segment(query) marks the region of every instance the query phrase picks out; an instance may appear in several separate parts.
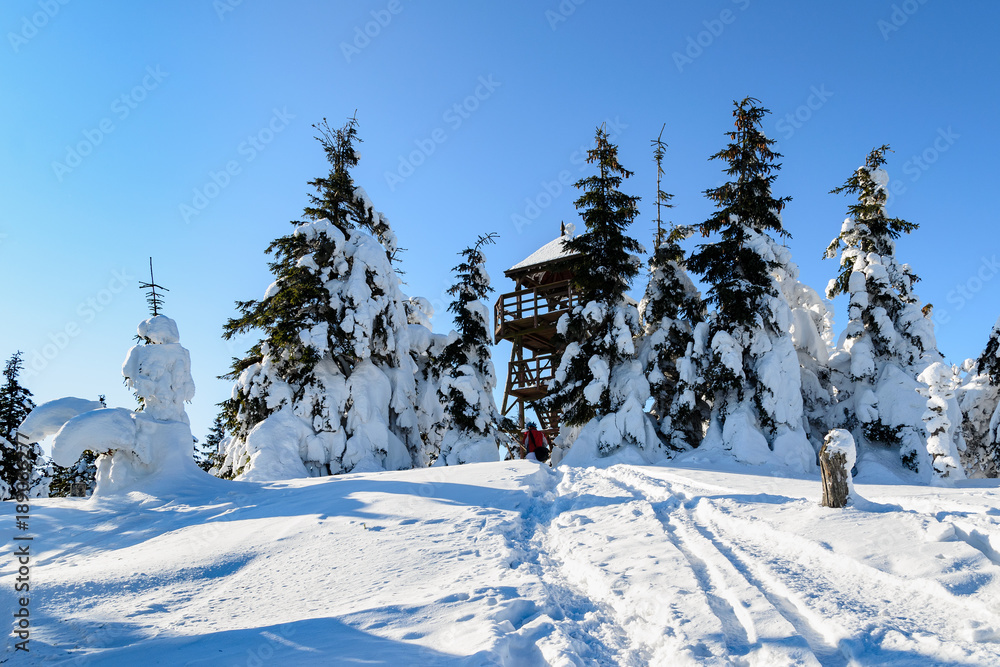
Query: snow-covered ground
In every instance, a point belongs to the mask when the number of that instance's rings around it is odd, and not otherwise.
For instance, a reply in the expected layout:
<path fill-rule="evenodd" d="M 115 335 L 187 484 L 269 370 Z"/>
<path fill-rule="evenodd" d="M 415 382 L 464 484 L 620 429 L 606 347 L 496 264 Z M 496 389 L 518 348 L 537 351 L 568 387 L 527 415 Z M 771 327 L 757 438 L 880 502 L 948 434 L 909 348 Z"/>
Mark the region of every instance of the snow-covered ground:
<path fill-rule="evenodd" d="M 844 511 L 821 508 L 819 481 L 679 466 L 546 467 L 530 462 L 505 462 L 271 483 L 230 482 L 191 475 L 178 488 L 97 500 L 49 499 L 32 504 L 33 551 L 30 660 L 20 653 L 11 664 L 176 665 L 787 665 L 1000 665 L 1000 492 L 997 481 L 963 482 L 963 488 L 857 484 L 862 500 Z M 1 598 L 5 609 L 14 608 L 12 561 L 3 558 Z M 13 503 L 4 503 L 7 524 L 13 527 Z"/>

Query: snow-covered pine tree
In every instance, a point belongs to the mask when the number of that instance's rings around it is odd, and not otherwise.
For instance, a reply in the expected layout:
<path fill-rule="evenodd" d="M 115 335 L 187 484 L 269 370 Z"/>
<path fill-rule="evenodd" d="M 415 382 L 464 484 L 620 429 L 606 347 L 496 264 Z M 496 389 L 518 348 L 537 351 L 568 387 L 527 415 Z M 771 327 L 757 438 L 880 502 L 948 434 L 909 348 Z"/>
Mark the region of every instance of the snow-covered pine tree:
<path fill-rule="evenodd" d="M 75 465 L 68 467 L 64 467 L 52 464 L 53 470 L 52 481 L 50 485 L 50 497 L 68 497 L 75 494 L 84 497 L 90 497 L 96 488 L 97 462 L 97 456 L 92 450 L 85 450 Z"/>
<path fill-rule="evenodd" d="M 791 310 L 791 334 L 799 362 L 804 414 L 804 425 L 811 443 L 818 452 L 832 427 L 832 411 L 836 402 L 836 395 L 830 361 L 834 341 L 833 326 L 833 314 L 819 293 L 799 280 L 799 267 L 792 261 L 790 251 L 787 246 L 772 243 L 771 247 L 776 260 L 771 274 L 777 281 L 781 291 Z"/>
<path fill-rule="evenodd" d="M 195 460 L 200 469 L 214 474 L 213 470 L 217 472 L 221 467 L 222 459 L 220 452 L 221 446 L 226 437 L 225 422 L 225 415 L 220 412 L 215 418 L 208 434 L 203 442 L 195 447 Z"/>
<path fill-rule="evenodd" d="M 489 276 L 485 268 L 484 246 L 494 243 L 496 235 L 492 233 L 479 237 L 475 245 L 461 251 L 462 261 L 454 268 L 455 282 L 447 292 L 454 298 L 448 309 L 454 316 L 457 335 L 443 350 L 441 356 L 442 373 L 440 395 L 444 406 L 445 420 L 449 428 L 443 439 L 436 465 L 448 465 L 499 460 L 500 435 L 498 430 L 500 417 L 493 395 L 496 378 L 491 352 L 490 316 L 485 302 L 492 290 Z"/>
<path fill-rule="evenodd" d="M 837 425 L 852 430 L 860 446 L 874 444 L 898 448 L 903 462 L 907 467 L 930 474 L 931 464 L 927 454 L 922 418 L 926 405 L 914 391 L 922 384 L 916 379 L 930 364 L 942 360 L 935 341 L 932 322 L 912 288 L 918 280 L 908 264 L 898 262 L 895 255 L 895 240 L 917 228 L 916 224 L 886 215 L 888 175 L 883 168 L 888 145 L 871 150 L 864 165 L 858 168 L 844 184 L 831 192 L 857 195 L 858 201 L 851 205 L 839 235 L 829 245 L 824 257 L 833 258 L 840 254 L 840 273 L 827 286 L 827 296 L 831 299 L 840 294 L 849 295 L 849 321 L 845 331 L 844 349 L 850 356 L 847 386 L 838 387 L 840 394 Z"/>
<path fill-rule="evenodd" d="M 96 488 L 97 462 L 97 454 L 90 450 L 86 450 L 74 465 L 65 468 L 52 462 L 52 480 L 50 484 L 50 497 L 69 497 L 75 495 L 85 497 L 90 497 Z M 100 394 L 98 401 L 102 407 L 106 407 L 105 396 Z"/>
<path fill-rule="evenodd" d="M 35 406 L 31 392 L 20 384 L 19 377 L 23 367 L 22 353 L 18 350 L 6 362 L 3 373 L 4 382 L 0 389 L 0 501 L 14 497 L 16 483 L 24 467 L 28 468 L 29 483 L 28 488 L 30 497 L 47 497 L 49 492 L 48 487 L 50 474 L 41 449 L 37 443 L 32 443 L 25 449 L 17 444 L 17 428 Z"/>
<path fill-rule="evenodd" d="M 691 228 L 672 226 L 669 231 L 662 226 L 661 207 L 670 208 L 672 195 L 662 189 L 661 180 L 664 173 L 662 165 L 666 144 L 659 138 L 653 141 L 654 157 L 657 167 L 657 226 L 653 252 L 649 264 L 649 277 L 644 297 L 638 306 L 643 322 L 643 334 L 638 355 L 649 383 L 652 400 L 652 415 L 658 420 L 658 430 L 671 448 L 681 450 L 696 446 L 703 436 L 703 425 L 707 420 L 710 408 L 698 390 L 697 371 L 688 360 L 682 361 L 694 342 L 694 326 L 707 317 L 701 296 L 685 270 L 684 252 L 678 242 L 690 236 Z"/>
<path fill-rule="evenodd" d="M 390 258 L 396 253 L 395 238 L 386 219 L 354 183 L 349 171 L 357 165 L 357 121 L 352 118 L 339 130 L 316 126 L 331 169 L 327 177 L 312 181 L 317 190 L 305 212 L 308 222 L 295 222 L 295 231 L 272 242 L 267 251 L 276 258 L 269 265 L 276 278 L 261 300 L 237 303 L 240 314 L 225 325 L 226 339 L 253 330 L 263 331 L 263 338 L 243 359 L 235 360 L 228 378 L 236 380 L 232 396 L 224 405 L 228 429 L 232 434 L 221 473 L 252 479 L 269 479 L 370 470 L 400 469 L 426 465 L 426 456 L 418 433 L 414 408 L 416 367 L 411 356 L 406 303 Z"/>
<path fill-rule="evenodd" d="M 444 408 L 440 394 L 442 374 L 442 355 L 445 347 L 457 337 L 457 333 L 453 331 L 448 334 L 439 334 L 432 331 L 431 319 L 434 313 L 433 305 L 424 297 L 410 297 L 406 304 L 409 327 L 411 357 L 416 365 L 415 402 L 418 428 L 428 460 L 435 461 L 440 454 L 442 441 L 449 426 L 446 422 Z"/>
<path fill-rule="evenodd" d="M 917 388 L 918 393 L 926 399 L 926 410 L 923 414 L 923 420 L 927 441 L 927 450 L 932 466 L 932 481 L 963 479 L 966 477 L 961 461 L 961 452 L 966 448 L 961 427 L 962 415 L 956 392 L 959 382 L 959 368 L 948 366 L 941 362 L 935 362 L 927 367 L 918 378 L 923 385 Z"/>
<path fill-rule="evenodd" d="M 978 359 L 968 359 L 964 365 L 965 377 L 959 390 L 959 400 L 963 416 L 962 425 L 967 448 L 962 454 L 963 466 L 969 476 L 994 478 L 1000 476 L 1000 318 L 993 328 L 984 351 Z"/>
<path fill-rule="evenodd" d="M 980 357 L 977 360 L 979 372 L 987 374 L 994 385 L 1000 386 L 1000 319 L 998 319 L 993 328 L 984 350 Z"/>
<path fill-rule="evenodd" d="M 727 133 L 731 143 L 710 158 L 727 161 L 726 173 L 733 179 L 704 193 L 718 208 L 714 215 L 695 228 L 704 236 L 719 234 L 719 241 L 700 245 L 687 261 L 689 269 L 701 275 L 710 288 L 705 299 L 716 307 L 695 347 L 705 366 L 704 377 L 713 408 L 705 443 L 731 451 L 735 458 L 748 463 L 776 462 L 805 469 L 813 467 L 816 458 L 803 427 L 803 405 L 799 364 L 791 333 L 792 313 L 774 273 L 782 268 L 785 258 L 772 236 L 788 237 L 779 215 L 790 197 L 772 197 L 771 188 L 780 165 L 776 161 L 780 156 L 760 129 L 763 118 L 769 111 L 759 106 L 759 100 L 749 97 L 734 103 L 735 129 Z"/>
<path fill-rule="evenodd" d="M 566 345 L 547 398 L 547 410 L 561 412 L 563 421 L 569 427 L 582 426 L 577 442 L 585 442 L 601 455 L 608 455 L 627 445 L 632 445 L 652 456 L 660 444 L 654 428 L 643 409 L 649 397 L 649 384 L 638 360 L 635 339 L 642 332 L 638 307 L 627 299 L 626 293 L 638 273 L 641 262 L 633 253 L 643 252 L 641 245 L 625 233 L 637 214 L 637 197 L 624 194 L 619 189 L 623 180 L 633 175 L 619 164 L 616 148 L 602 126 L 596 132 L 596 146 L 588 151 L 588 162 L 597 166 L 598 174 L 577 181 L 576 187 L 583 191 L 575 203 L 586 226 L 585 232 L 564 242 L 565 251 L 579 255 L 572 260 L 573 282 L 580 295 L 580 304 L 559 319 L 557 330 Z"/>

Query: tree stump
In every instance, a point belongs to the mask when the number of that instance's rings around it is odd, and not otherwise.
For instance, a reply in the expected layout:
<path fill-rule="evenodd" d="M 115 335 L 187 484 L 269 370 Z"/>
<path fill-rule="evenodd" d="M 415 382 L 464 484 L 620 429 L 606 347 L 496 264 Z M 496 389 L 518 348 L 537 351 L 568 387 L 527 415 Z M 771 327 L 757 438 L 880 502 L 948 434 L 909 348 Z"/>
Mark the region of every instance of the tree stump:
<path fill-rule="evenodd" d="M 846 506 L 849 497 L 851 472 L 848 466 L 848 461 L 845 452 L 836 448 L 831 449 L 825 443 L 819 454 L 823 489 L 822 506 L 833 508 L 842 508 Z"/>

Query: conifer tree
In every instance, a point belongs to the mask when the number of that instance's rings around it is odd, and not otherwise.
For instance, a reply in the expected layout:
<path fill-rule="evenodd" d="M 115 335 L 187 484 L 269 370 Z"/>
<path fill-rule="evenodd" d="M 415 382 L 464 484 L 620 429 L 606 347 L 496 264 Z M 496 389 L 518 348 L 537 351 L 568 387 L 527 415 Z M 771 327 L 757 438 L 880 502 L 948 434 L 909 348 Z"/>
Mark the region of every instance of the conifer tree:
<path fill-rule="evenodd" d="M 994 386 L 1000 387 L 1000 319 L 998 319 L 993 328 L 984 350 L 977 361 L 979 372 L 987 375 Z"/>
<path fill-rule="evenodd" d="M 962 430 L 967 447 L 962 454 L 962 464 L 969 476 L 994 478 L 1000 476 L 1000 319 L 997 319 L 983 353 L 976 359 L 967 360 L 964 366 L 966 378 L 959 390 L 959 398 L 962 414 Z"/>
<path fill-rule="evenodd" d="M 671 225 L 669 230 L 664 228 L 661 219 L 661 207 L 670 208 L 672 195 L 661 189 L 661 179 L 664 173 L 662 165 L 666 144 L 659 138 L 653 142 L 657 174 L 657 226 L 654 251 L 649 261 L 649 281 L 639 309 L 643 319 L 643 336 L 640 348 L 640 360 L 650 384 L 653 416 L 658 420 L 660 433 L 673 449 L 685 449 L 697 444 L 702 436 L 702 425 L 708 418 L 708 405 L 698 391 L 694 368 L 678 364 L 694 341 L 694 326 L 706 318 L 705 309 L 700 294 L 685 271 L 685 257 L 679 242 L 691 234 L 690 228 Z"/>
<path fill-rule="evenodd" d="M 454 298 L 448 309 L 454 316 L 457 335 L 444 349 L 441 356 L 442 376 L 440 392 L 449 429 L 442 442 L 438 465 L 449 465 L 472 462 L 496 461 L 499 457 L 500 436 L 498 432 L 500 416 L 492 394 L 497 381 L 491 354 L 490 316 L 484 301 L 492 291 L 485 267 L 486 260 L 483 247 L 494 243 L 496 235 L 491 233 L 478 238 L 476 244 L 461 251 L 462 261 L 454 268 L 455 282 L 447 292 Z"/>
<path fill-rule="evenodd" d="M 931 320 L 912 289 L 918 279 L 907 264 L 899 263 L 895 256 L 895 241 L 903 234 L 915 230 L 917 225 L 902 219 L 889 217 L 886 212 L 888 176 L 883 167 L 888 146 L 884 145 L 870 151 L 864 165 L 858 168 L 845 183 L 831 192 L 857 195 L 857 203 L 850 205 L 840 233 L 829 245 L 825 256 L 830 259 L 840 255 L 840 271 L 827 287 L 827 297 L 849 294 L 849 320 L 846 330 L 847 350 L 850 355 L 849 386 L 843 388 L 839 418 L 843 426 L 852 430 L 858 443 L 897 447 L 903 461 L 911 469 L 931 472 L 921 420 L 923 405 L 919 401 L 908 410 L 900 408 L 897 387 L 907 384 L 912 392 L 919 388 L 918 376 L 931 364 L 942 359 L 937 349 Z"/>
<path fill-rule="evenodd" d="M 0 499 L 8 499 L 14 496 L 17 480 L 26 467 L 29 480 L 29 490 L 32 497 L 48 496 L 48 473 L 41 449 L 36 442 L 23 447 L 17 441 L 17 428 L 35 406 L 31 392 L 20 384 L 19 377 L 23 367 L 22 353 L 18 350 L 6 362 L 3 373 L 4 382 L 0 389 Z"/>
<path fill-rule="evenodd" d="M 597 173 L 575 183 L 582 193 L 575 203 L 586 226 L 586 232 L 564 242 L 565 251 L 578 254 L 572 264 L 574 287 L 579 291 L 580 304 L 559 320 L 557 331 L 567 345 L 546 398 L 548 410 L 562 413 L 564 423 L 570 426 L 590 426 L 591 434 L 585 429 L 579 435 L 592 438 L 598 452 L 607 456 L 628 443 L 644 450 L 658 442 L 643 407 L 649 396 L 649 386 L 638 360 L 634 339 L 642 332 L 638 309 L 626 300 L 626 293 L 639 271 L 640 261 L 633 253 L 643 252 L 641 245 L 625 233 L 637 214 L 638 197 L 627 195 L 618 190 L 624 179 L 633 175 L 618 163 L 617 150 L 602 127 L 597 130 L 595 147 L 588 151 L 588 163 L 596 165 Z"/>
<path fill-rule="evenodd" d="M 374 209 L 364 191 L 355 186 L 350 171 L 356 164 L 357 121 L 352 118 L 340 130 L 332 131 L 324 123 L 316 128 L 331 168 L 328 176 L 311 182 L 317 190 L 305 212 L 308 222 L 294 222 L 294 232 L 276 239 L 266 251 L 275 257 L 269 266 L 276 278 L 263 299 L 238 303 L 239 316 L 226 323 L 224 335 L 228 338 L 257 329 L 265 335 L 243 359 L 235 360 L 228 378 L 237 381 L 231 399 L 223 403 L 228 429 L 232 434 L 221 474 L 252 473 L 261 478 L 333 474 L 352 471 L 407 468 L 427 463 L 417 430 L 414 402 L 416 368 L 410 353 L 406 305 L 391 260 L 397 249 L 388 220 Z"/>
<path fill-rule="evenodd" d="M 922 384 L 917 390 L 920 395 L 927 399 L 925 411 L 922 416 L 927 440 L 927 451 L 931 461 L 933 481 L 945 480 L 965 479 L 966 475 L 961 463 L 961 453 L 966 447 L 961 428 L 961 412 L 956 392 L 959 381 L 959 373 L 957 368 L 948 366 L 941 362 L 935 362 L 926 368 L 918 378 Z"/>
<path fill-rule="evenodd" d="M 435 312 L 430 301 L 422 297 L 410 297 L 406 304 L 407 318 L 411 343 L 410 353 L 416 367 L 415 400 L 418 429 L 428 460 L 435 461 L 440 455 L 442 442 L 449 426 L 445 419 L 444 407 L 440 394 L 443 368 L 442 359 L 444 348 L 458 336 L 453 330 L 449 335 L 433 333 L 431 320 Z"/>
<path fill-rule="evenodd" d="M 52 472 L 52 480 L 50 486 L 50 497 L 69 497 L 75 494 L 90 498 L 96 487 L 97 465 L 97 453 L 87 449 L 73 466 L 63 467 L 53 462 L 51 466 Z M 98 401 L 102 407 L 106 407 L 105 396 L 100 394 Z"/>
<path fill-rule="evenodd" d="M 53 471 L 50 492 L 50 497 L 67 497 L 82 493 L 82 497 L 90 497 L 96 487 L 97 462 L 97 456 L 92 450 L 85 450 L 75 465 L 68 467 L 64 467 L 52 464 Z"/>
<path fill-rule="evenodd" d="M 718 208 L 710 218 L 695 228 L 705 237 L 718 234 L 718 241 L 699 245 L 688 261 L 688 268 L 701 275 L 709 287 L 706 300 L 716 307 L 693 353 L 704 365 L 704 381 L 713 406 L 708 440 L 730 450 L 737 459 L 753 464 L 772 460 L 802 468 L 812 467 L 815 456 L 803 430 L 800 369 L 790 332 L 791 310 L 773 273 L 783 267 L 775 238 L 789 237 L 779 215 L 790 197 L 773 197 L 771 188 L 780 167 L 773 143 L 760 129 L 768 110 L 758 105 L 760 101 L 749 97 L 734 103 L 735 128 L 727 133 L 730 143 L 710 159 L 725 161 L 729 181 L 704 193 Z"/>
<path fill-rule="evenodd" d="M 196 446 L 195 453 L 196 462 L 200 468 L 206 472 L 218 471 L 223 461 L 220 451 L 221 446 L 226 437 L 224 415 L 220 412 L 215 418 L 209 432 L 201 446 Z"/>

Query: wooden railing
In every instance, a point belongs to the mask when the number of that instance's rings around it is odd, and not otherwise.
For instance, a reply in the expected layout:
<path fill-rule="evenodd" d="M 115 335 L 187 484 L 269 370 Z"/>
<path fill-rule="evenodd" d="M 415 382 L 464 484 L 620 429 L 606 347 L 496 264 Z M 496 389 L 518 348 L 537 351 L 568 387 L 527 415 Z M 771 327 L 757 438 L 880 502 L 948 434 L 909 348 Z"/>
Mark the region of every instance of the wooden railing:
<path fill-rule="evenodd" d="M 501 295 L 496 302 L 494 318 L 495 326 L 495 340 L 500 338 L 505 323 L 515 321 L 530 320 L 535 329 L 541 324 L 549 324 L 556 320 L 556 316 L 568 311 L 579 302 L 578 294 L 569 280 L 517 291 Z"/>
<path fill-rule="evenodd" d="M 509 363 L 508 390 L 515 390 L 545 386 L 553 379 L 562 355 L 558 353 L 544 354 L 521 360 L 514 360 Z"/>

